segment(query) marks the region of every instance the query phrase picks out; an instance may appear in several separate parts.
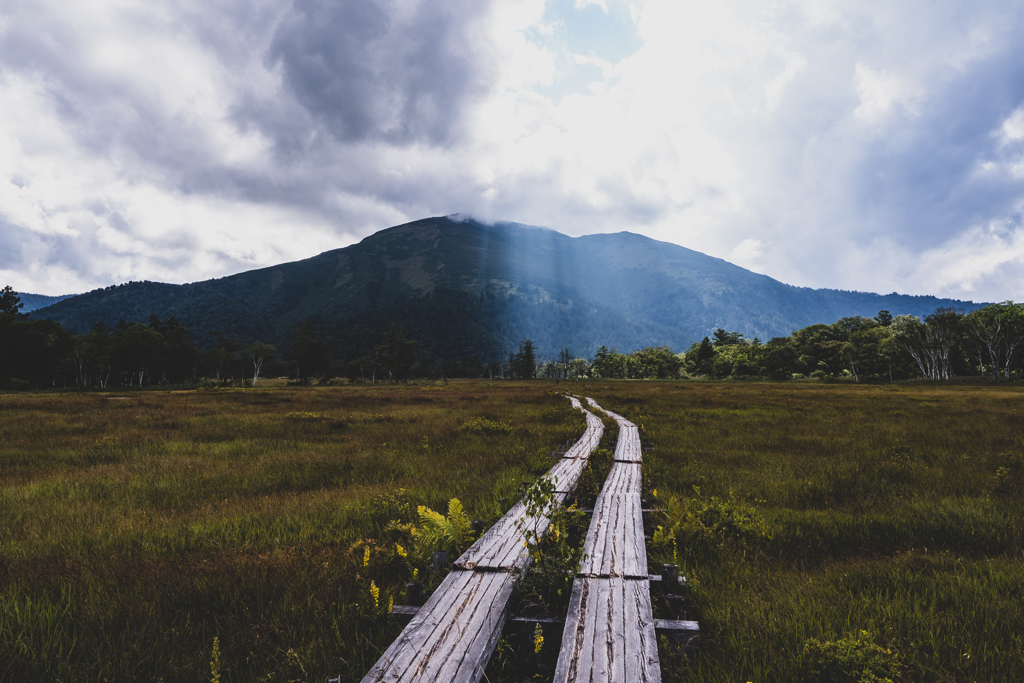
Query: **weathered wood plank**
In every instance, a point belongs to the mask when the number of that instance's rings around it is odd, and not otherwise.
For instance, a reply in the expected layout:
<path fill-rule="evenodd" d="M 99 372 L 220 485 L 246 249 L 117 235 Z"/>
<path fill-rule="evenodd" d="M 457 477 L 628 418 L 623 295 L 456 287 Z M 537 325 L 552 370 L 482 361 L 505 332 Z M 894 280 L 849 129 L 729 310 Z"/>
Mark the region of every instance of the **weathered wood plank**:
<path fill-rule="evenodd" d="M 661 680 L 655 628 L 650 599 L 649 584 L 646 580 L 611 578 L 577 578 L 574 582 L 573 592 L 563 634 L 562 645 L 553 680 L 557 683 L 585 682 L 592 683 L 631 681 L 653 683 Z"/>
<path fill-rule="evenodd" d="M 654 621 L 656 631 L 692 633 L 696 635 L 700 631 L 698 622 L 689 620 L 670 620 L 656 619 Z"/>
<path fill-rule="evenodd" d="M 590 596 L 591 582 L 580 579 L 574 579 L 569 607 L 563 632 L 562 643 L 553 679 L 556 682 L 579 681 L 590 681 L 594 659 L 594 638 L 589 638 L 586 626 L 591 620 L 591 603 Z"/>
<path fill-rule="evenodd" d="M 472 573 L 466 572 L 452 572 L 446 577 L 397 638 L 363 679 L 363 683 L 390 681 L 397 681 L 412 665 L 414 661 L 436 630 L 447 618 L 449 612 Z"/>
<path fill-rule="evenodd" d="M 507 617 L 507 607 L 515 579 L 513 574 L 457 571 L 449 575 L 432 597 L 433 602 L 428 601 L 364 679 L 364 683 L 394 681 L 478 680 L 490 657 L 495 642 L 500 635 Z"/>
<path fill-rule="evenodd" d="M 514 584 L 515 576 L 503 573 L 473 573 L 478 577 L 482 587 L 481 593 L 456 620 L 447 633 L 443 648 L 438 651 L 443 657 L 431 657 L 429 663 L 423 667 L 423 681 L 477 681 L 486 667 L 497 641 L 501 634 L 508 614 L 508 603 Z"/>
<path fill-rule="evenodd" d="M 610 664 L 612 653 L 611 627 L 609 623 L 610 614 L 613 608 L 612 604 L 613 588 L 611 579 L 599 580 L 591 582 L 590 595 L 590 621 L 586 626 L 589 637 L 593 642 L 593 657 L 591 681 L 609 681 L 614 680 Z"/>
<path fill-rule="evenodd" d="M 635 642 L 627 647 L 627 655 L 630 659 L 627 670 L 627 680 L 660 681 L 661 676 L 657 637 L 650 595 L 650 585 L 648 581 L 626 581 L 624 585 L 626 601 L 629 607 L 630 623 L 629 632 L 635 634 Z M 629 672 L 636 671 L 640 674 L 634 678 Z"/>
<path fill-rule="evenodd" d="M 606 494 L 602 493 L 596 505 L 584 544 L 584 551 L 587 557 L 581 565 L 580 574 L 586 576 L 622 576 L 636 578 L 647 578 L 648 571 L 639 493 L 624 493 Z"/>

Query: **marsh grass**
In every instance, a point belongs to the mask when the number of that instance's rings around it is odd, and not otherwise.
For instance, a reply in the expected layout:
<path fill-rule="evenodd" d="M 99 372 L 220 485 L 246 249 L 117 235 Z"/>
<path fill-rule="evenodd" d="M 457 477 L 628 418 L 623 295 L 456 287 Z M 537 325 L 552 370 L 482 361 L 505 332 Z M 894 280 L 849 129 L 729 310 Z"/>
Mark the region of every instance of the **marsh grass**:
<path fill-rule="evenodd" d="M 860 386 L 807 384 L 637 383 L 595 382 L 580 391 L 640 424 L 642 438 L 653 440 L 657 450 L 645 457 L 645 486 L 657 486 L 661 506 L 675 496 L 679 507 L 699 508 L 701 499 L 731 500 L 751 510 L 766 532 L 727 539 L 711 538 L 697 525 L 679 527 L 677 552 L 681 571 L 691 586 L 684 618 L 699 619 L 702 630 L 702 648 L 673 661 L 668 642 L 662 652 L 666 681 L 817 681 L 813 642 L 851 643 L 865 630 L 876 647 L 892 651 L 900 662 L 899 681 L 1011 681 L 1024 679 L 1024 508 L 1017 490 L 1024 436 L 1020 430 L 1024 390 L 1015 386 L 953 386 L 930 385 Z M 672 548 L 650 548 L 652 563 L 672 562 Z"/>
<path fill-rule="evenodd" d="M 384 613 L 414 573 L 430 587 L 439 582 L 408 530 L 419 504 L 443 512 L 451 498 L 459 498 L 470 517 L 493 522 L 549 462 L 552 447 L 583 432 L 583 420 L 547 383 L 453 382 L 446 386 L 285 388 L 177 393 L 0 395 L 0 681 L 209 680 L 216 637 L 222 681 L 322 680 L 329 675 L 362 676 L 396 636 Z M 665 681 L 813 681 L 832 643 L 859 643 L 865 652 L 893 652 L 902 682 L 1024 680 L 1024 478 L 1023 389 L 1012 386 L 597 382 L 576 389 L 637 423 L 656 449 L 644 454 L 644 486 L 661 507 L 694 519 L 676 528 L 676 542 L 649 546 L 652 564 L 676 560 L 691 586 L 683 615 L 701 622 L 703 646 L 674 660 L 663 643 Z M 558 651 L 547 633 L 539 655 L 531 639 L 506 639 L 491 668 L 509 681 L 549 671 Z M 577 492 L 583 507 L 602 485 L 614 446 L 612 429 Z"/>
<path fill-rule="evenodd" d="M 337 387 L 101 394 L 24 393 L 0 396 L 0 680 L 24 681 L 131 680 L 195 681 L 210 678 L 212 642 L 217 638 L 221 681 L 322 680 L 329 675 L 362 676 L 396 635 L 385 617 L 389 602 L 404 602 L 404 585 L 414 572 L 431 587 L 441 580 L 426 569 L 426 550 L 417 554 L 408 533 L 390 522 L 413 522 L 418 504 L 445 511 L 450 499 L 459 498 L 470 517 L 492 522 L 514 503 L 521 482 L 532 480 L 531 470 L 548 468 L 552 446 L 582 433 L 582 417 L 544 383 L 451 383 L 446 386 Z M 462 429 L 470 420 L 510 429 Z M 395 546 L 404 542 L 411 552 L 401 559 Z"/>

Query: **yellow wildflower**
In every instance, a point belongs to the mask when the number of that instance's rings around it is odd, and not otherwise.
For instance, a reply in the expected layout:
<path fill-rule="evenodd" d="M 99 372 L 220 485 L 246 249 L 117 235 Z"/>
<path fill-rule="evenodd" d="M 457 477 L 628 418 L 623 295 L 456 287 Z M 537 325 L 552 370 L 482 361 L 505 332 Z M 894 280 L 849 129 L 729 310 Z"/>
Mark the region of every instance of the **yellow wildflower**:
<path fill-rule="evenodd" d="M 418 568 L 414 568 L 413 571 L 413 580 L 416 581 L 418 577 Z"/>
<path fill-rule="evenodd" d="M 540 623 L 539 622 L 535 624 L 534 637 L 533 635 L 534 650 L 535 654 L 539 654 L 541 651 L 544 642 L 543 633 Z"/>
<path fill-rule="evenodd" d="M 392 596 L 389 598 L 388 611 L 390 614 L 393 610 L 394 606 L 394 597 Z"/>
<path fill-rule="evenodd" d="M 368 566 L 370 559 L 370 549 L 367 545 L 365 548 L 363 560 L 363 566 L 366 567 Z"/>
<path fill-rule="evenodd" d="M 376 610 L 379 606 L 379 587 L 377 587 L 375 583 L 372 579 L 369 589 L 374 602 L 374 607 Z"/>
<path fill-rule="evenodd" d="M 396 543 L 396 548 L 397 554 L 403 558 L 407 558 L 407 552 L 401 545 Z"/>

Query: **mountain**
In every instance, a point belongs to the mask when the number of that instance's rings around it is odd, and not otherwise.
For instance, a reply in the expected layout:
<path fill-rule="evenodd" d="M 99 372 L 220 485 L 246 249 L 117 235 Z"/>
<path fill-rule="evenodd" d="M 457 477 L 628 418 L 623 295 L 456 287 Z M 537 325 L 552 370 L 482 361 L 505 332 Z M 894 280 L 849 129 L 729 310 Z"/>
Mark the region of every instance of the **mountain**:
<path fill-rule="evenodd" d="M 18 297 L 23 305 L 21 312 L 28 313 L 51 305 L 76 295 L 59 295 L 55 296 L 26 293 L 18 293 Z"/>
<path fill-rule="evenodd" d="M 365 353 L 379 342 L 392 321 L 404 327 L 408 337 L 421 341 L 422 357 L 437 359 L 477 355 L 484 361 L 505 358 L 523 338 L 533 339 L 541 356 L 549 356 L 566 347 L 579 356 L 592 355 L 601 344 L 626 352 L 649 345 L 668 345 L 679 352 L 719 327 L 764 340 L 816 323 L 829 323 L 846 316 L 874 317 L 879 310 L 924 316 L 943 306 L 973 310 L 982 304 L 924 296 L 889 295 L 794 287 L 693 250 L 626 232 L 572 238 L 549 229 L 510 223 L 489 225 L 456 216 L 425 219 L 380 231 L 356 244 L 307 259 L 202 282 L 180 285 L 136 281 L 71 297 L 33 313 L 33 317 L 48 317 L 75 331 L 86 332 L 99 320 L 112 327 L 120 320 L 147 322 L 151 314 L 163 319 L 173 316 L 195 333 L 200 345 L 212 344 L 211 329 L 244 341 L 258 339 L 285 346 L 306 319 L 346 358 Z"/>

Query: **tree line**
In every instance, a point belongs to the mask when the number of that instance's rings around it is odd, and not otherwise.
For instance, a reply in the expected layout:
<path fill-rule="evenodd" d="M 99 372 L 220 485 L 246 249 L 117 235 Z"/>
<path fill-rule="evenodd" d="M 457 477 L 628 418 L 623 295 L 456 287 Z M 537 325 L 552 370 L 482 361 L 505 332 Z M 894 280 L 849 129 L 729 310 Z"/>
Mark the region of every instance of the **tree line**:
<path fill-rule="evenodd" d="M 406 338 L 403 329 L 393 324 L 363 355 L 341 356 L 310 319 L 300 324 L 284 349 L 256 340 L 245 343 L 212 329 L 213 347 L 198 348 L 190 331 L 173 317 L 164 320 L 151 316 L 148 324 L 121 320 L 114 328 L 98 322 L 87 334 L 75 334 L 49 319 L 33 320 L 22 314 L 19 295 L 9 286 L 0 291 L 0 388 L 120 388 L 159 385 L 256 385 L 264 375 L 287 376 L 300 383 L 324 383 L 343 376 L 354 382 L 394 382 L 416 377 L 564 378 L 674 379 L 683 377 L 792 379 L 804 377 L 849 378 L 857 382 L 922 378 L 939 380 L 973 376 L 1004 380 L 1018 378 L 1024 370 L 1024 304 L 998 303 L 970 312 L 941 308 L 923 319 L 881 311 L 875 318 L 848 317 L 831 324 L 816 324 L 764 342 L 721 329 L 677 354 L 669 346 L 649 347 L 626 353 L 600 346 L 592 359 L 578 358 L 565 347 L 552 358 L 541 358 L 532 339 L 520 340 L 517 350 L 498 360 L 483 363 L 475 353 L 423 365 L 416 360 L 421 343 Z"/>
<path fill-rule="evenodd" d="M 247 343 L 228 337 L 223 331 L 209 331 L 215 340 L 212 348 L 198 348 L 190 331 L 172 316 L 164 321 L 152 315 L 148 324 L 121 320 L 114 328 L 97 322 L 87 334 L 75 334 L 51 319 L 31 319 L 19 311 L 23 306 L 17 293 L 9 285 L 0 291 L 0 389 L 70 388 L 126 388 L 159 385 L 197 385 L 202 382 L 226 385 L 257 386 L 261 376 L 285 374 L 302 383 L 323 382 L 349 371 L 349 377 L 357 380 L 363 359 L 344 364 L 335 363 L 333 347 L 320 337 L 311 321 L 304 322 L 295 333 L 287 350 L 281 352 L 274 346 L 258 340 Z M 415 362 L 417 342 L 405 339 L 403 331 L 393 325 L 365 362 L 370 381 L 396 381 L 408 378 Z"/>
<path fill-rule="evenodd" d="M 909 315 L 892 316 L 888 311 L 881 311 L 873 318 L 845 317 L 831 324 L 816 324 L 795 331 L 788 337 L 778 337 L 765 342 L 720 328 L 678 355 L 667 346 L 643 348 L 626 354 L 601 346 L 592 359 L 575 358 L 566 348 L 553 360 L 536 360 L 536 371 L 530 376 L 560 378 L 672 379 L 690 377 L 786 380 L 804 378 L 838 379 L 846 377 L 856 382 L 905 380 L 916 378 L 947 380 L 957 377 L 979 377 L 1005 381 L 1024 375 L 1024 305 L 1007 301 L 969 312 L 941 307 L 923 319 Z M 523 343 L 519 354 L 509 359 L 510 377 L 522 376 Z"/>

